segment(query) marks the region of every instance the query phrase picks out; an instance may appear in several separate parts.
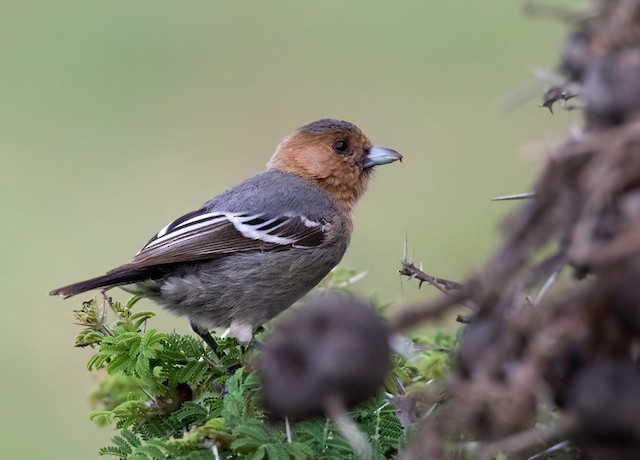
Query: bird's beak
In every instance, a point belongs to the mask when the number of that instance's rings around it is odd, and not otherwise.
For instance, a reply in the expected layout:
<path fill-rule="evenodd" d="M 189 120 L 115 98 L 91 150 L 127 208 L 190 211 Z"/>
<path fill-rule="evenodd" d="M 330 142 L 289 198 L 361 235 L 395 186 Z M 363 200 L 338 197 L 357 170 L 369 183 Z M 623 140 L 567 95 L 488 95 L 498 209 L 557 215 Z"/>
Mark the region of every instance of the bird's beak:
<path fill-rule="evenodd" d="M 369 168 L 374 166 L 386 164 L 391 163 L 397 161 L 402 161 L 403 158 L 401 154 L 392 149 L 376 146 L 372 146 L 368 154 L 364 158 L 364 169 Z"/>

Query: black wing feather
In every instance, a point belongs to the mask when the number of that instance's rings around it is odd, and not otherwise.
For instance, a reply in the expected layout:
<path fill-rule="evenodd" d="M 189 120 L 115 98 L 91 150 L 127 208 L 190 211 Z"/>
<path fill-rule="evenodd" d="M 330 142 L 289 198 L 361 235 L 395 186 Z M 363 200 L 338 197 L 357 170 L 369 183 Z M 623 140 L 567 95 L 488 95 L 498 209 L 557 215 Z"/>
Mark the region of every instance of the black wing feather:
<path fill-rule="evenodd" d="M 286 250 L 295 247 L 303 248 L 319 246 L 325 241 L 330 224 L 321 218 L 319 223 L 302 216 L 270 216 L 263 214 L 229 213 L 211 212 L 203 209 L 183 216 L 170 224 L 150 240 L 127 266 L 138 268 L 183 262 L 211 259 L 239 252 Z"/>

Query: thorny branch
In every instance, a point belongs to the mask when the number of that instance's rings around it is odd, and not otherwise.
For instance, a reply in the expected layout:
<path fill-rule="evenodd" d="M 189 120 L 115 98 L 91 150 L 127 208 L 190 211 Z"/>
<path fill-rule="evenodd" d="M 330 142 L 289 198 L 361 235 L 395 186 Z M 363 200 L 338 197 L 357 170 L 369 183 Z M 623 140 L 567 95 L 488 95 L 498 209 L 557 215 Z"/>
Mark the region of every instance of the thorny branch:
<path fill-rule="evenodd" d="M 410 278 L 419 280 L 419 284 L 418 288 L 420 288 L 424 282 L 435 287 L 443 293 L 448 293 L 453 290 L 458 290 L 462 288 L 462 285 L 456 282 L 442 278 L 431 276 L 425 273 L 422 269 L 415 266 L 412 262 L 403 259 L 402 263 L 402 267 L 399 273 Z"/>
<path fill-rule="evenodd" d="M 437 287 L 444 295 L 426 303 L 405 307 L 390 319 L 394 331 L 404 331 L 425 322 L 443 318 L 455 305 L 472 304 L 474 308 L 455 358 L 454 370 L 433 394 L 438 394 L 439 411 L 425 411 L 419 431 L 408 445 L 403 458 L 468 458 L 469 450 L 460 449 L 460 438 L 472 439 L 473 458 L 492 458 L 501 453 L 513 458 L 536 449 L 540 453 L 564 436 L 586 459 L 640 458 L 640 411 L 638 355 L 640 344 L 640 134 L 640 0 L 594 0 L 589 10 L 573 11 L 532 1 L 524 2 L 528 12 L 570 22 L 577 29 L 570 35 L 560 59 L 560 70 L 584 111 L 584 128 L 553 152 L 529 197 L 503 224 L 503 241 L 484 266 L 461 285 L 430 275 L 405 260 L 400 273 Z M 554 428 L 539 418 L 555 413 L 563 421 L 571 420 L 571 430 L 564 421 Z M 418 403 L 430 408 L 428 395 L 415 396 Z M 566 94 L 568 86 L 558 86 L 552 94 Z M 564 267 L 573 280 L 558 276 Z"/>

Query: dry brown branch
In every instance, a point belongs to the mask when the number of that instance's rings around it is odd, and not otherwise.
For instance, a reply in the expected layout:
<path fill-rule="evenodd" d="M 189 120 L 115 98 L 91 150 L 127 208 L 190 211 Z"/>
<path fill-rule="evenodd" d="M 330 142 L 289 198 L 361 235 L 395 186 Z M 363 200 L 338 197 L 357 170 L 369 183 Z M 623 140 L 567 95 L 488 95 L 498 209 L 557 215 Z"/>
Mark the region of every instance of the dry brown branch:
<path fill-rule="evenodd" d="M 529 452 L 537 447 L 547 445 L 567 437 L 571 434 L 572 430 L 571 423 L 564 421 L 554 428 L 549 429 L 533 427 L 524 431 L 486 445 L 481 447 L 477 454 L 478 460 L 490 460 L 501 454 L 511 458 L 524 452 Z"/>
<path fill-rule="evenodd" d="M 415 266 L 412 262 L 404 260 L 402 263 L 402 267 L 399 273 L 410 278 L 419 280 L 419 289 L 424 282 L 435 287 L 443 293 L 448 293 L 453 290 L 457 290 L 462 289 L 462 285 L 460 283 L 442 278 L 432 276 L 427 274 L 421 269 Z"/>
<path fill-rule="evenodd" d="M 527 201 L 503 223 L 503 241 L 483 267 L 462 286 L 427 274 L 409 262 L 403 262 L 401 273 L 437 287 L 444 295 L 425 304 L 409 306 L 390 318 L 395 331 L 402 331 L 441 317 L 457 305 L 473 305 L 473 316 L 464 319 L 466 329 L 455 359 L 454 372 L 441 384 L 438 410 L 427 414 L 403 458 L 458 458 L 469 454 L 459 450 L 461 438 L 479 443 L 479 458 L 491 458 L 501 452 L 515 457 L 535 446 L 541 450 L 565 435 L 590 458 L 640 458 L 640 398 L 636 397 L 640 376 L 636 362 L 640 340 L 640 133 L 640 0 L 597 0 L 588 12 L 576 12 L 531 1 L 525 3 L 530 12 L 570 21 L 582 29 L 571 35 L 561 58 L 561 69 L 581 99 L 585 115 L 583 134 L 570 138 L 552 154 Z M 556 428 L 535 428 L 539 416 L 553 409 L 563 420 Z M 561 269 L 571 267 L 577 281 L 556 282 Z M 607 443 L 607 439 L 625 439 L 626 444 Z"/>
<path fill-rule="evenodd" d="M 439 319 L 453 307 L 460 304 L 469 298 L 469 291 L 463 290 L 454 291 L 450 295 L 442 297 L 431 302 L 418 304 L 407 306 L 398 311 L 390 320 L 391 329 L 396 333 L 400 333 L 424 321 Z"/>

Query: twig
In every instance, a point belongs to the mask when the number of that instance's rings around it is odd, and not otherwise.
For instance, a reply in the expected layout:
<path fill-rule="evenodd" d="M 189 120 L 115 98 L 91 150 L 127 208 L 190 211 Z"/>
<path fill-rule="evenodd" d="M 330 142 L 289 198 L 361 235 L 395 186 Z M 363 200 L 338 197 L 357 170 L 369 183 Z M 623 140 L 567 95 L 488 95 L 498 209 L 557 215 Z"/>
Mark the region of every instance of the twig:
<path fill-rule="evenodd" d="M 564 440 L 558 443 L 557 443 L 541 452 L 535 454 L 527 459 L 528 460 L 534 460 L 538 459 L 542 457 L 546 454 L 551 453 L 558 450 L 564 449 L 570 446 L 571 442 L 568 440 Z"/>
<path fill-rule="evenodd" d="M 442 278 L 432 276 L 427 274 L 411 262 L 404 260 L 402 262 L 402 269 L 398 272 L 402 275 L 407 276 L 411 279 L 415 278 L 415 279 L 419 280 L 419 289 L 424 282 L 436 288 L 445 294 L 449 294 L 450 291 L 462 289 L 463 286 L 460 283 Z"/>
<path fill-rule="evenodd" d="M 340 398 L 335 396 L 330 396 L 325 402 L 325 409 L 327 413 L 335 422 L 344 437 L 345 437 L 360 459 L 365 460 L 370 460 L 372 457 L 372 450 L 370 445 L 364 435 L 353 421 L 348 415 L 344 404 Z"/>
<path fill-rule="evenodd" d="M 534 427 L 516 434 L 485 445 L 481 447 L 477 455 L 478 460 L 490 460 L 500 454 L 504 454 L 508 457 L 523 452 L 541 445 L 548 445 L 550 443 L 569 436 L 573 430 L 573 423 L 569 420 L 563 420 L 559 425 L 552 429 L 546 429 Z"/>
<path fill-rule="evenodd" d="M 409 329 L 426 320 L 438 319 L 453 307 L 466 301 L 470 298 L 470 293 L 468 289 L 462 289 L 453 291 L 449 295 L 440 297 L 434 301 L 407 306 L 391 317 L 389 322 L 392 329 L 395 333 L 399 333 L 407 329 Z"/>

